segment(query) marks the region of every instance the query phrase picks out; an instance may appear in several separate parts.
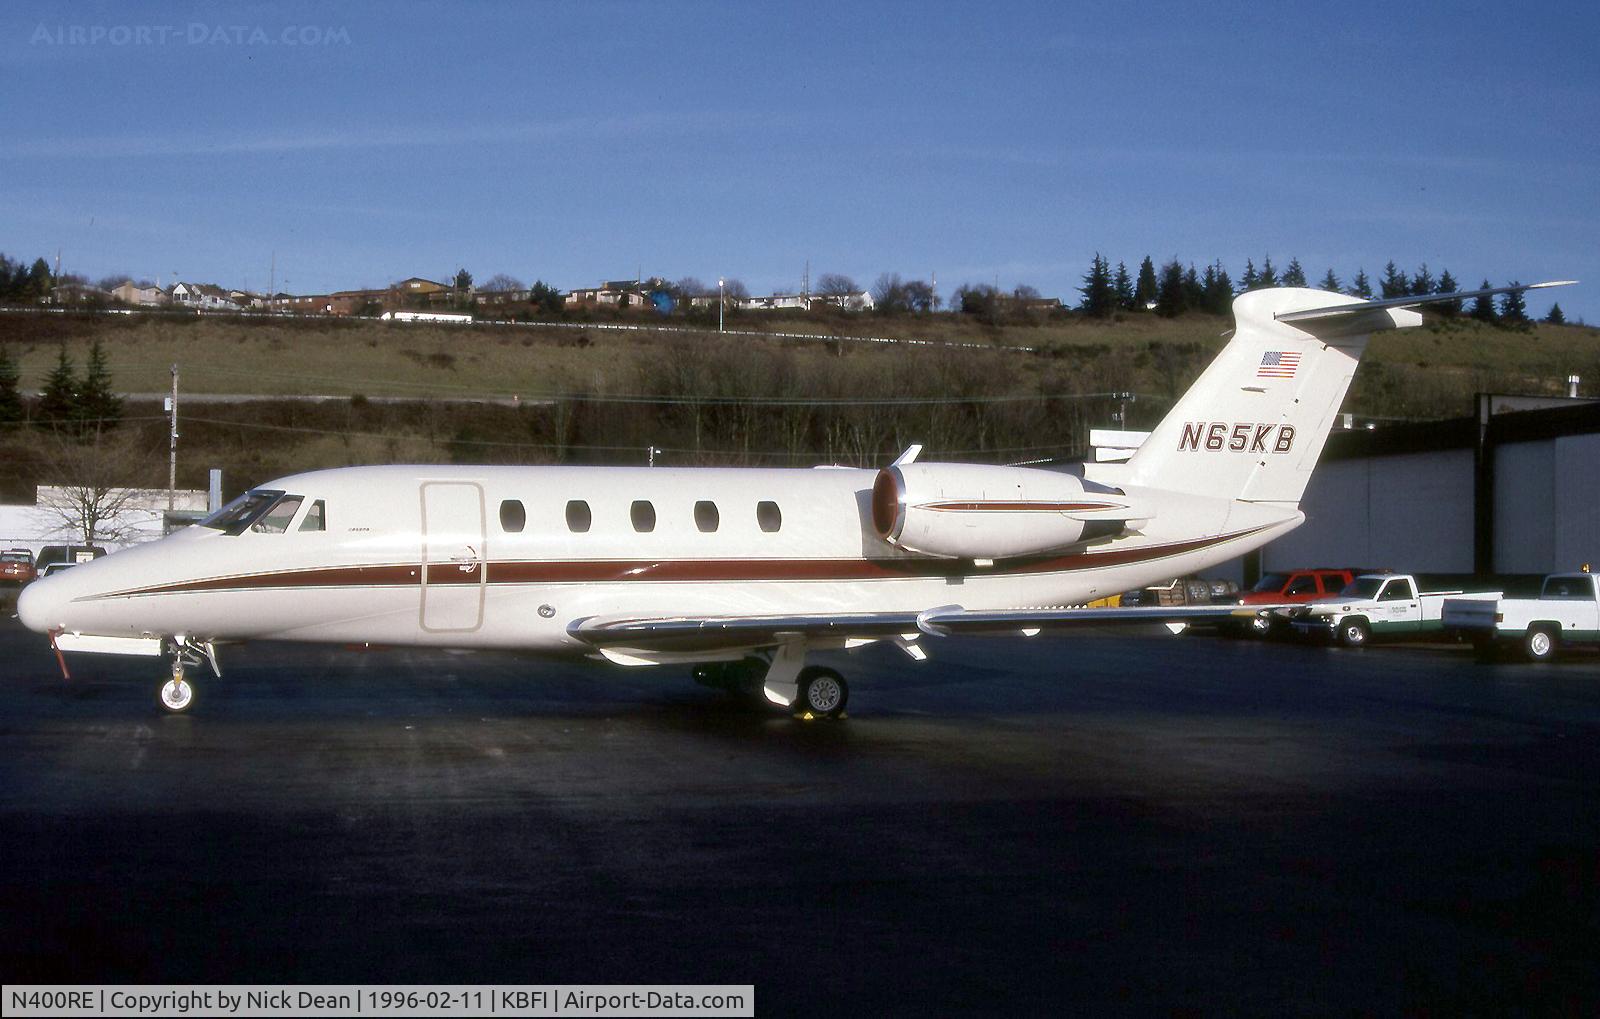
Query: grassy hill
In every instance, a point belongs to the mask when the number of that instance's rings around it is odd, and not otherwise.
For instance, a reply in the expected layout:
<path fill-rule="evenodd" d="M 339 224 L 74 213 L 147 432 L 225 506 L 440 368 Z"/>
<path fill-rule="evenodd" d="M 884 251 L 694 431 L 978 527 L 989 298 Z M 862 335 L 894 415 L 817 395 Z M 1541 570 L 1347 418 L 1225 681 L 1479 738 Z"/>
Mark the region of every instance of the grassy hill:
<path fill-rule="evenodd" d="M 952 458 L 1005 461 L 1081 451 L 1089 427 L 1112 425 L 1117 402 L 1102 394 L 1131 390 L 1130 427 L 1153 424 L 1222 345 L 1231 321 L 1199 314 L 1168 320 L 1142 314 L 1103 322 L 1064 317 L 990 328 L 956 315 L 775 319 L 741 316 L 729 329 L 828 333 L 833 341 L 662 330 L 653 319 L 622 319 L 564 328 L 123 316 L 0 315 L 0 340 L 20 363 L 25 389 L 39 386 L 64 346 L 80 370 L 93 340 L 103 343 L 119 391 L 161 395 L 170 384 L 169 365 L 179 364 L 183 394 L 327 395 L 342 398 L 332 403 L 192 404 L 185 409 L 182 466 L 187 484 L 202 484 L 205 466 L 222 466 L 241 484 L 289 470 L 370 461 L 640 462 L 653 444 L 666 462 L 877 463 L 914 440 Z M 1377 338 L 1363 364 L 1345 409 L 1377 418 L 1433 418 L 1466 415 L 1474 391 L 1559 393 L 1571 372 L 1600 383 L 1600 329 L 1540 325 L 1517 331 L 1456 319 Z M 125 429 L 152 451 L 152 465 L 136 469 L 164 481 L 165 432 L 159 402 L 130 404 Z M 0 452 L 6 487 L 24 487 L 47 459 L 27 429 L 13 429 Z M 475 406 L 465 401 L 513 397 L 520 406 Z M 384 404 L 375 397 L 414 397 L 418 403 Z M 852 338 L 899 338 L 898 344 Z"/>

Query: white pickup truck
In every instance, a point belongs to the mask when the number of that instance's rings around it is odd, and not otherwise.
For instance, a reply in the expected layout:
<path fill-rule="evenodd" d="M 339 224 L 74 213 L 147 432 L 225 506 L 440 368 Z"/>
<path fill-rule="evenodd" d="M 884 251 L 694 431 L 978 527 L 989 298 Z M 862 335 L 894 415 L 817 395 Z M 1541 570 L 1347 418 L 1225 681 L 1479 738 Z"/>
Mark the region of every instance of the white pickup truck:
<path fill-rule="evenodd" d="M 1460 590 L 1421 592 L 1414 576 L 1406 574 L 1365 574 L 1355 578 L 1336 598 L 1315 601 L 1288 611 L 1289 623 L 1301 634 L 1331 638 L 1347 646 L 1359 647 L 1376 638 L 1414 635 L 1443 629 L 1442 612 L 1447 600 L 1472 600 L 1491 605 L 1500 598 L 1502 592 L 1467 593 Z"/>
<path fill-rule="evenodd" d="M 1563 644 L 1600 644 L 1600 586 L 1587 568 L 1583 572 L 1551 574 L 1545 578 L 1538 598 L 1501 598 L 1492 604 L 1455 599 L 1446 602 L 1443 621 L 1448 629 L 1471 638 L 1483 658 L 1491 657 L 1496 647 L 1518 643 L 1529 660 L 1539 662 L 1554 659 Z"/>

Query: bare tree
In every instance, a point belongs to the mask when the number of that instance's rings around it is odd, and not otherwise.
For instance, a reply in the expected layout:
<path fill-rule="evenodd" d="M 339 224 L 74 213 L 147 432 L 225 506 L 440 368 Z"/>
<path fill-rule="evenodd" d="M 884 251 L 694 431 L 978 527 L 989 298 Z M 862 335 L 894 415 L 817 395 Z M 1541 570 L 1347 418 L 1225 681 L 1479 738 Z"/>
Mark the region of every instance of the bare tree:
<path fill-rule="evenodd" d="M 106 433 L 89 442 L 77 442 L 58 434 L 47 439 L 45 452 L 50 474 L 58 480 L 57 485 L 41 487 L 38 508 L 48 516 L 58 533 L 86 544 L 129 541 L 142 533 L 126 513 L 149 495 L 149 490 L 136 487 L 149 478 L 155 458 L 130 435 Z"/>
<path fill-rule="evenodd" d="M 525 283 L 507 274 L 501 273 L 493 276 L 477 289 L 482 292 L 505 292 L 520 291 L 526 289 Z"/>
<path fill-rule="evenodd" d="M 817 282 L 816 293 L 827 296 L 843 297 L 859 293 L 861 289 L 854 279 L 846 275 L 830 273 L 821 275 Z"/>

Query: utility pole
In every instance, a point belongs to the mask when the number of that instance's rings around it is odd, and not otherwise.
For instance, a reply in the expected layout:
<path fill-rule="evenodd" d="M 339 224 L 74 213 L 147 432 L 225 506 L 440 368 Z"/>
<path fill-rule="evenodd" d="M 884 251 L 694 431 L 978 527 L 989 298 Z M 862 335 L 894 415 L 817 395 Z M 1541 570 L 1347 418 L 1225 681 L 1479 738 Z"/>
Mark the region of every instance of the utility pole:
<path fill-rule="evenodd" d="M 720 277 L 718 281 L 719 293 L 719 333 L 724 332 L 724 314 L 725 302 L 724 291 L 725 279 Z"/>
<path fill-rule="evenodd" d="M 167 401 L 170 416 L 169 455 L 169 486 L 167 508 L 170 514 L 175 508 L 175 497 L 178 433 L 178 391 L 179 375 L 178 366 L 175 362 L 171 367 L 171 375 L 172 381 L 171 394 Z"/>

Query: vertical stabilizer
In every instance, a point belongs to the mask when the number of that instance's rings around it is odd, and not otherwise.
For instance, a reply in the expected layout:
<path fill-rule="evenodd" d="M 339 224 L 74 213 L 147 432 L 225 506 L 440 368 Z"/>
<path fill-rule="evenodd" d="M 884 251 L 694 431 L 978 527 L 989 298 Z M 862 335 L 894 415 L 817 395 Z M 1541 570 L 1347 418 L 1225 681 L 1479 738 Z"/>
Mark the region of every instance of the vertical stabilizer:
<path fill-rule="evenodd" d="M 1285 323 L 1276 317 L 1300 311 L 1364 304 L 1360 298 L 1304 288 L 1276 288 L 1249 292 L 1234 300 L 1235 335 L 1129 461 L 1129 482 L 1149 487 L 1229 499 L 1294 504 L 1301 498 L 1372 332 L 1422 324 L 1421 314 L 1405 308 L 1374 308 Z"/>

